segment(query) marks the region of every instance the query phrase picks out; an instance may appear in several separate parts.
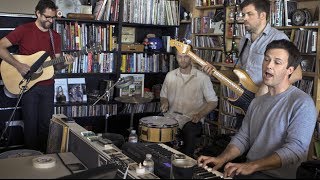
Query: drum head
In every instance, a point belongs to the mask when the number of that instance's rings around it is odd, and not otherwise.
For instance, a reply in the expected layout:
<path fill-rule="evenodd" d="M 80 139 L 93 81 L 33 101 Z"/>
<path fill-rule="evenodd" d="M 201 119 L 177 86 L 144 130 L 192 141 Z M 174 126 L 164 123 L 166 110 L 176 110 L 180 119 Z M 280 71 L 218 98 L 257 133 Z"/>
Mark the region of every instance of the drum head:
<path fill-rule="evenodd" d="M 149 127 L 159 127 L 157 128 L 165 127 L 176 127 L 178 126 L 178 122 L 174 119 L 162 116 L 150 116 L 142 118 L 141 117 L 140 122 L 141 124 L 146 126 Z"/>

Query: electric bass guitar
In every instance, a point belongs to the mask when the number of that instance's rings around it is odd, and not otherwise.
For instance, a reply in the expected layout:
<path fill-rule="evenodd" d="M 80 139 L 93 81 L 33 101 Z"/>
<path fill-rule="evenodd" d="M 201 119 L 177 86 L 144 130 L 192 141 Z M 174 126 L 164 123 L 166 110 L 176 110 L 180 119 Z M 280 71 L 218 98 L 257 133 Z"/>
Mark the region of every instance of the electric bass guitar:
<path fill-rule="evenodd" d="M 236 98 L 227 98 L 229 103 L 233 106 L 241 110 L 242 110 L 245 114 L 248 108 L 248 107 L 255 96 L 255 94 L 258 90 L 258 86 L 255 84 L 246 72 L 240 69 L 234 69 L 233 71 L 237 76 L 239 79 L 239 83 L 236 83 L 231 80 L 223 74 L 216 69 L 214 68 L 211 73 L 212 77 L 213 76 L 223 84 L 233 91 L 234 91 L 237 96 Z M 176 40 L 171 39 L 169 43 L 171 47 L 175 47 L 179 53 L 185 54 L 189 56 L 194 62 L 198 64 L 202 67 L 208 64 L 209 63 L 205 61 L 192 52 L 190 50 L 190 46 Z"/>
<path fill-rule="evenodd" d="M 57 58 L 51 59 L 49 55 L 44 61 L 42 65 L 31 76 L 29 83 L 27 85 L 27 80 L 24 79 L 15 67 L 6 62 L 7 61 L 2 60 L 0 70 L 1 68 L 1 74 L 4 86 L 7 91 L 13 95 L 17 95 L 21 92 L 21 88 L 26 85 L 26 92 L 37 83 L 37 82 L 50 79 L 54 76 L 54 69 L 53 65 L 60 63 L 65 62 L 65 56 L 61 56 Z M 31 67 L 40 60 L 46 52 L 44 51 L 40 51 L 31 55 L 13 55 L 16 60 L 22 63 L 25 63 Z M 74 57 L 89 53 L 96 53 L 100 51 L 100 46 L 98 45 L 91 48 L 87 48 L 76 52 L 72 54 Z"/>

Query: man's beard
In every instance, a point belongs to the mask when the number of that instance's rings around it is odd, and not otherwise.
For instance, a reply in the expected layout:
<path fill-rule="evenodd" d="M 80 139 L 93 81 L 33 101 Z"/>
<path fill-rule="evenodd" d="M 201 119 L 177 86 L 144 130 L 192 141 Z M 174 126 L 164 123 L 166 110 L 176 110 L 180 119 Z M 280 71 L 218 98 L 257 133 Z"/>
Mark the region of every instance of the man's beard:
<path fill-rule="evenodd" d="M 41 25 L 44 29 L 50 29 L 52 27 L 53 23 L 48 22 L 50 23 L 46 23 L 49 21 L 43 21 L 42 20 Z"/>

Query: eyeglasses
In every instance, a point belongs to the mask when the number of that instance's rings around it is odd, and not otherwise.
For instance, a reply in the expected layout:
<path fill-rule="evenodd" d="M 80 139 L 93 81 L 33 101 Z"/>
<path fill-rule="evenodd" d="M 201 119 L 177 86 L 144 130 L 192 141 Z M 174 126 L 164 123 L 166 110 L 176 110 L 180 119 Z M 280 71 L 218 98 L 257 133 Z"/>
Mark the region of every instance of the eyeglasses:
<path fill-rule="evenodd" d="M 44 14 L 40 14 L 43 15 L 46 19 L 47 20 L 53 20 L 57 18 L 56 16 L 47 16 Z"/>

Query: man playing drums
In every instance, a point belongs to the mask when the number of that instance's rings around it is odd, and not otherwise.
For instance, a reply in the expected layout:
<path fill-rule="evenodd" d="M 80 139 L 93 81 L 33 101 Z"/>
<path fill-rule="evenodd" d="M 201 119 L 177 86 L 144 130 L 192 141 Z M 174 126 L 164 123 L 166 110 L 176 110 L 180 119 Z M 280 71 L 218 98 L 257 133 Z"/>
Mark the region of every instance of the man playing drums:
<path fill-rule="evenodd" d="M 161 111 L 171 114 L 178 114 L 175 119 L 179 122 L 179 126 L 182 130 L 183 144 L 181 151 L 192 158 L 196 147 L 196 140 L 202 135 L 202 123 L 207 114 L 217 107 L 218 103 L 218 99 L 209 76 L 194 67 L 191 62 L 191 58 L 185 54 L 182 54 L 177 51 L 176 58 L 180 68 L 168 72 L 165 79 L 160 93 Z"/>

